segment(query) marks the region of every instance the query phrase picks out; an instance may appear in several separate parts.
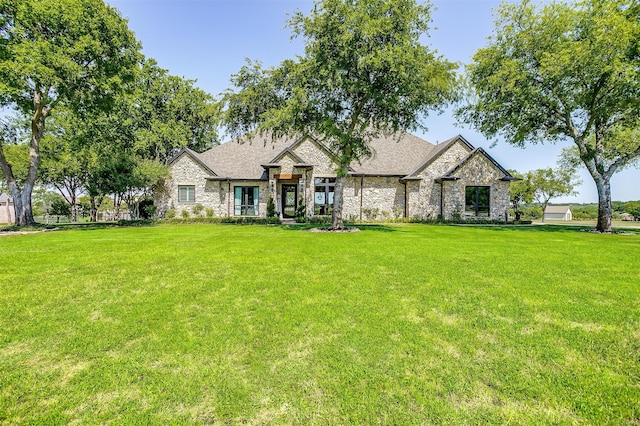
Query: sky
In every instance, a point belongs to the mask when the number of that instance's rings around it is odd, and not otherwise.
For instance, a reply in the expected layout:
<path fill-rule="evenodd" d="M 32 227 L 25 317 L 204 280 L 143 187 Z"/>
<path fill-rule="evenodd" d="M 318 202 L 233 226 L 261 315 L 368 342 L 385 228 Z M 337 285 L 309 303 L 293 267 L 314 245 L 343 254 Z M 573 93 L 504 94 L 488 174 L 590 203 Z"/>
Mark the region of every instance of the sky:
<path fill-rule="evenodd" d="M 302 39 L 291 39 L 292 32 L 285 26 L 289 15 L 297 10 L 307 13 L 314 4 L 308 0 L 106 0 L 110 5 L 118 9 L 142 44 L 145 56 L 154 58 L 160 67 L 167 69 L 171 74 L 198 81 L 194 85 L 216 97 L 231 87 L 229 80 L 249 59 L 260 61 L 265 66 L 275 66 L 285 59 L 292 58 L 303 53 Z M 494 11 L 500 2 L 496 0 L 431 0 L 434 7 L 432 29 L 423 42 L 429 45 L 450 61 L 459 63 L 461 73 L 477 50 L 487 45 L 487 39 L 493 31 Z M 476 147 L 482 147 L 504 167 L 523 173 L 537 168 L 556 167 L 561 149 L 570 146 L 572 142 L 540 145 L 527 145 L 524 149 L 514 147 L 502 140 L 488 140 L 468 125 L 457 123 L 450 110 L 440 115 L 434 113 L 423 119 L 429 131 L 417 134 L 433 144 L 460 134 Z M 612 199 L 616 201 L 640 200 L 640 168 L 636 167 L 619 172 L 612 179 Z M 577 188 L 578 196 L 554 198 L 551 203 L 584 203 L 597 202 L 595 183 L 586 170 L 580 170 L 582 184 Z"/>

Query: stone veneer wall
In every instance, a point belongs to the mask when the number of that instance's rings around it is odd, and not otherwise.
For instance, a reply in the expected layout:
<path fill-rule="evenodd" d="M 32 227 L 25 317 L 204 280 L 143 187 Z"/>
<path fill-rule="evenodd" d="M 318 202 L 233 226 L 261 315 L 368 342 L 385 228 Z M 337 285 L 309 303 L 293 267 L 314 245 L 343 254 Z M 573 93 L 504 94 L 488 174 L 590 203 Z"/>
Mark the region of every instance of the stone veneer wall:
<path fill-rule="evenodd" d="M 234 216 L 234 186 L 259 186 L 259 216 L 265 216 L 268 197 L 268 183 L 263 181 L 214 181 L 205 179 L 211 176 L 188 155 L 184 155 L 171 165 L 171 178 L 168 182 L 166 196 L 157 198 L 161 215 L 165 214 L 168 209 L 175 209 L 179 217 L 184 209 L 191 212 L 196 204 L 201 204 L 205 209 L 212 208 L 216 217 Z M 195 202 L 178 202 L 178 186 L 193 185 L 195 189 Z"/>
<path fill-rule="evenodd" d="M 501 220 L 505 220 L 509 208 L 510 190 L 510 182 L 498 180 L 504 176 L 502 172 L 482 154 L 477 154 L 463 165 L 455 174 L 460 179 L 455 181 L 444 181 L 444 192 L 445 196 L 444 205 L 444 218 L 450 218 L 457 213 L 464 215 L 465 199 L 465 190 L 466 186 L 490 186 L 490 211 L 489 215 L 491 219 Z"/>
<path fill-rule="evenodd" d="M 399 176 L 392 177 L 358 176 L 349 176 L 345 185 L 344 196 L 343 217 L 346 219 L 353 217 L 359 219 L 382 219 L 389 218 L 404 217 L 405 207 L 405 184 L 399 181 Z"/>
<path fill-rule="evenodd" d="M 410 181 L 408 184 L 409 189 L 408 204 L 408 217 L 423 219 L 434 219 L 440 214 L 441 200 L 441 186 L 434 180 L 445 174 L 470 153 L 468 147 L 460 142 L 455 143 L 417 175 L 422 179 L 419 181 Z"/>

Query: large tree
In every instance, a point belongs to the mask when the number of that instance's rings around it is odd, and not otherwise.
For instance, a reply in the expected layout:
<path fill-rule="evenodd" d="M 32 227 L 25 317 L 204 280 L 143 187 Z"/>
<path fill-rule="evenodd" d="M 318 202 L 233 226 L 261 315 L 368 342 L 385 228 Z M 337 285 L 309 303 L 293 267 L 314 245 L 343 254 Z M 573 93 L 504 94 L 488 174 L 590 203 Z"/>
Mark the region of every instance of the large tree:
<path fill-rule="evenodd" d="M 101 0 L 0 0 L 0 106 L 16 108 L 30 117 L 29 166 L 27 176 L 21 186 L 14 177 L 10 166 L 2 152 L 4 141 L 0 139 L 0 164 L 13 197 L 18 226 L 33 223 L 31 196 L 40 164 L 40 142 L 44 132 L 46 120 L 59 103 L 79 113 L 98 108 L 107 108 L 113 95 L 120 91 L 122 82 L 133 77 L 134 66 L 139 60 L 139 45 L 126 22 L 114 8 L 108 6 Z"/>
<path fill-rule="evenodd" d="M 137 153 L 146 159 L 153 159 L 164 163 L 176 153 L 180 148 L 187 147 L 197 152 L 202 152 L 217 143 L 217 135 L 219 115 L 218 106 L 211 95 L 195 86 L 196 81 L 171 75 L 164 69 L 160 68 L 154 59 L 146 59 L 137 75 L 134 94 L 129 99 L 134 128 Z"/>
<path fill-rule="evenodd" d="M 293 14 L 288 23 L 294 34 L 304 38 L 304 55 L 292 60 L 286 60 L 276 68 L 263 69 L 258 63 L 250 63 L 233 76 L 232 82 L 238 90 L 225 94 L 225 123 L 233 135 L 256 131 L 267 131 L 275 138 L 287 135 L 314 135 L 326 143 L 336 156 L 337 165 L 332 228 L 342 228 L 342 194 L 350 163 L 371 156 L 369 142 L 378 135 L 422 128 L 421 120 L 430 110 L 442 108 L 455 98 L 456 76 L 454 71 L 457 67 L 420 42 L 428 31 L 431 18 L 431 7 L 429 3 L 418 4 L 413 0 L 318 0 L 307 17 L 300 12 Z"/>
<path fill-rule="evenodd" d="M 80 115 L 65 107 L 59 108 L 42 141 L 42 156 L 41 179 L 45 184 L 56 187 L 70 205 L 72 220 L 76 217 L 77 199 L 81 192 L 89 194 L 91 207 L 91 221 L 97 220 L 97 210 L 103 195 L 113 194 L 115 200 L 125 200 L 135 217 L 138 195 L 147 194 L 162 186 L 161 180 L 169 174 L 165 160 L 181 147 L 188 147 L 199 152 L 209 148 L 216 142 L 217 106 L 211 96 L 194 85 L 194 81 L 170 75 L 152 59 L 146 59 L 137 70 L 136 76 L 125 93 L 115 96 L 112 107 L 108 111 L 96 110 Z"/>
<path fill-rule="evenodd" d="M 640 157 L 640 140 L 637 136 L 640 123 L 640 8 L 635 0 L 587 0 L 569 3 L 561 2 L 535 6 L 527 0 L 517 4 L 505 3 L 499 8 L 495 31 L 486 47 L 476 53 L 468 70 L 469 79 L 475 89 L 474 104 L 460 110 L 461 117 L 489 137 L 502 136 L 511 144 L 522 147 L 527 143 L 543 143 L 570 139 L 577 147 L 581 161 L 595 181 L 599 198 L 597 231 L 610 232 L 612 211 L 610 180 L 615 173 L 630 165 Z"/>

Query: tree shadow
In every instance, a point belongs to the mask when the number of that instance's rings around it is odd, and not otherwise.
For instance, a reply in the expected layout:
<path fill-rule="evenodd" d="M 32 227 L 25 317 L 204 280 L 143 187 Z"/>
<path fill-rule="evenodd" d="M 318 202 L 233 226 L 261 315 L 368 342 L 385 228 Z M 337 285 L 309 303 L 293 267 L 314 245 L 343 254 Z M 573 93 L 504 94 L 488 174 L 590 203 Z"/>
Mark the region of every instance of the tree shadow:
<path fill-rule="evenodd" d="M 349 233 L 348 229 L 352 229 L 354 228 L 360 231 L 394 232 L 398 229 L 384 224 L 350 224 L 346 223 L 345 226 L 346 230 L 342 231 L 338 230 L 330 230 L 330 224 L 320 224 L 298 223 L 295 224 L 288 224 L 282 225 L 282 228 L 286 230 L 299 231 L 311 231 L 316 230 L 317 232 L 336 233 Z"/>

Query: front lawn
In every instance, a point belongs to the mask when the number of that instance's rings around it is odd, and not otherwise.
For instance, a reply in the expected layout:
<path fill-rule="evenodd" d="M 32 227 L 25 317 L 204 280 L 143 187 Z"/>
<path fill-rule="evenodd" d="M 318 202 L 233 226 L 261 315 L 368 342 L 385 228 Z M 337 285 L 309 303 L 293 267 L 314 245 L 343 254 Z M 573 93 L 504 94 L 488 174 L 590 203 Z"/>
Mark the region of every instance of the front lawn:
<path fill-rule="evenodd" d="M 150 227 L 76 230 L 0 237 L 1 272 L 0 287 L 0 424 L 473 424 L 484 423 L 541 424 L 638 424 L 640 419 L 640 235 L 598 235 L 557 226 L 512 228 L 408 225 L 366 227 L 358 233 L 312 233 L 279 226 L 167 225 Z"/>

